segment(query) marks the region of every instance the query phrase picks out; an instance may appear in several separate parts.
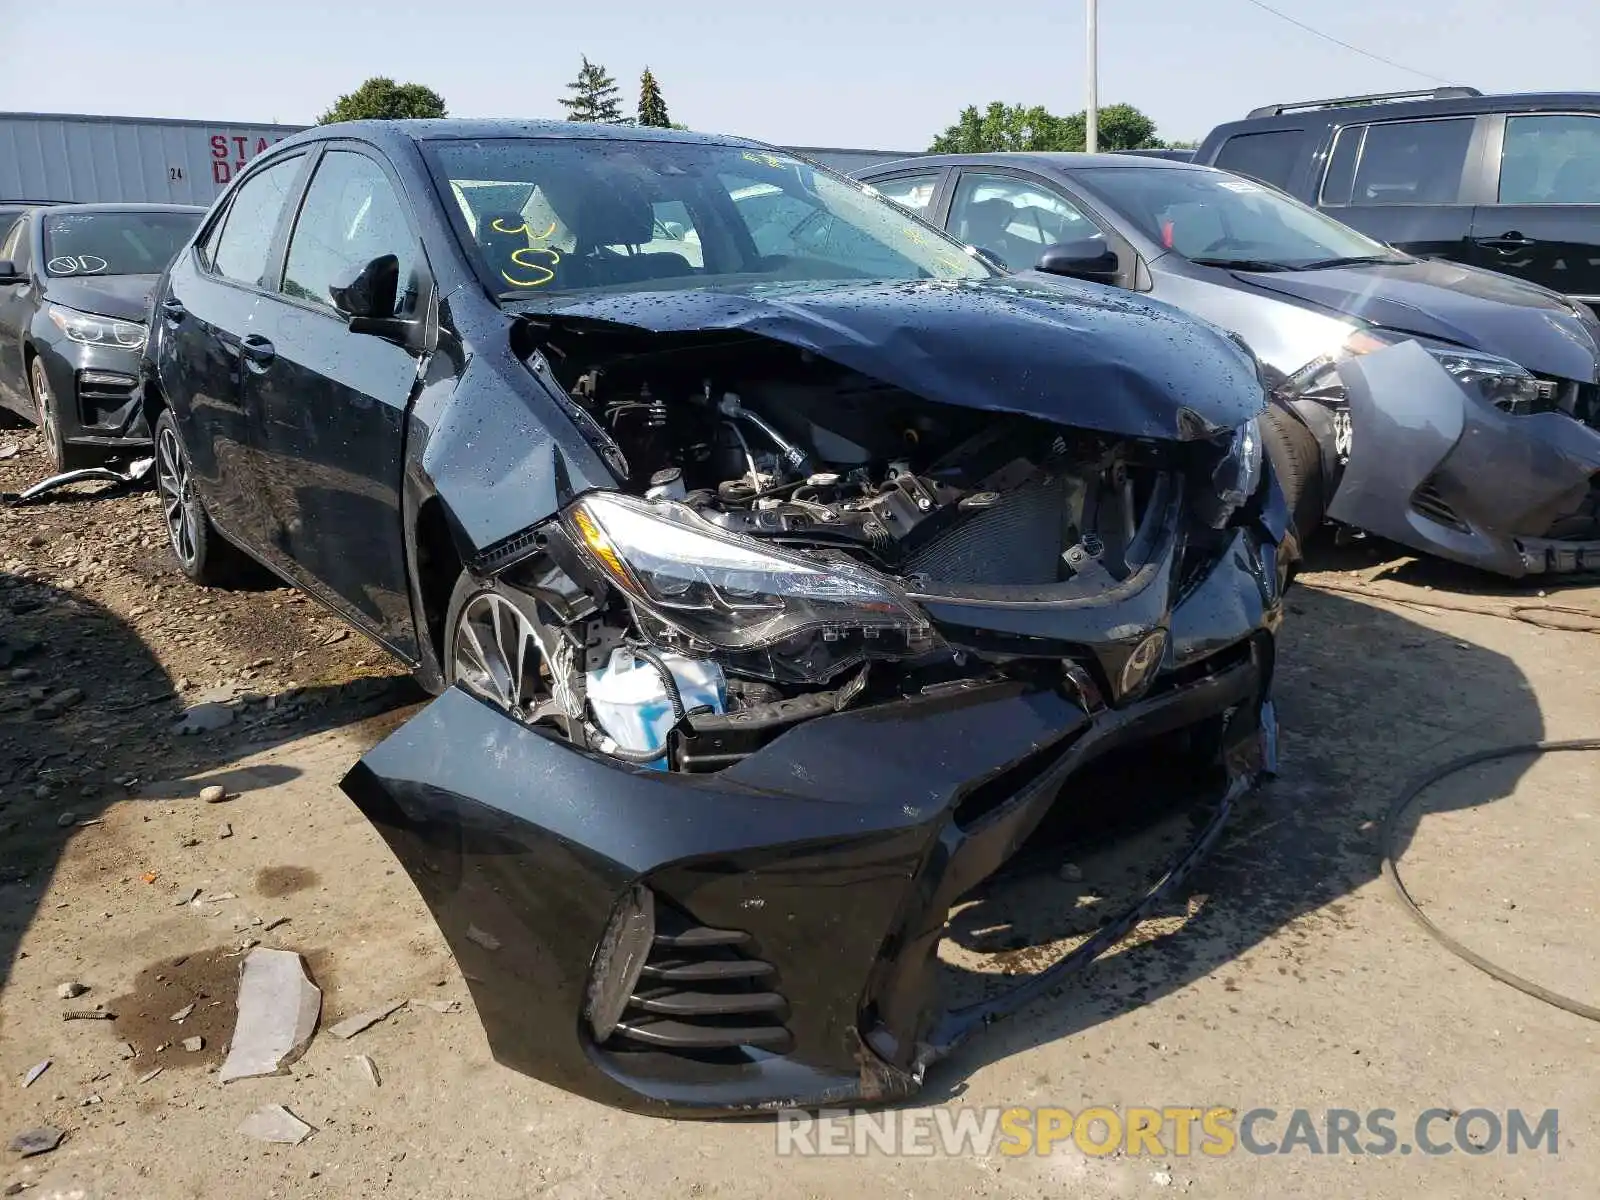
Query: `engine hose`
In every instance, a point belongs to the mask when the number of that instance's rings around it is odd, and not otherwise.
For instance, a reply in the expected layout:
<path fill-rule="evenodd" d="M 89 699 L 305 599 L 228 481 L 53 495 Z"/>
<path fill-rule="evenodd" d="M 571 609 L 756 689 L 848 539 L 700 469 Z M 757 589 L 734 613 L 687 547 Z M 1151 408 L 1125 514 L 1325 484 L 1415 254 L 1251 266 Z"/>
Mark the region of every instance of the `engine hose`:
<path fill-rule="evenodd" d="M 1520 976 L 1478 954 L 1438 927 L 1421 909 L 1409 893 L 1397 870 L 1394 849 L 1401 819 L 1426 789 L 1451 775 L 1476 764 L 1524 755 L 1534 755 L 1552 752 L 1600 751 L 1600 737 L 1565 741 L 1539 741 L 1474 752 L 1454 759 L 1426 773 L 1404 787 L 1387 813 L 1382 838 L 1382 871 L 1402 906 L 1430 936 L 1459 958 L 1495 979 L 1521 992 L 1562 1010 L 1593 1021 L 1600 1021 L 1600 1008 L 1553 991 Z"/>
<path fill-rule="evenodd" d="M 655 762 L 665 757 L 668 752 L 668 746 L 664 743 L 661 748 L 655 751 L 641 750 L 633 750 L 619 746 L 615 746 L 605 753 L 609 756 L 631 764 L 644 765 Z"/>
<path fill-rule="evenodd" d="M 637 657 L 652 665 L 658 674 L 669 699 L 675 719 L 674 727 L 687 719 L 687 712 L 671 670 L 655 650 L 642 642 L 630 642 L 629 647 Z"/>

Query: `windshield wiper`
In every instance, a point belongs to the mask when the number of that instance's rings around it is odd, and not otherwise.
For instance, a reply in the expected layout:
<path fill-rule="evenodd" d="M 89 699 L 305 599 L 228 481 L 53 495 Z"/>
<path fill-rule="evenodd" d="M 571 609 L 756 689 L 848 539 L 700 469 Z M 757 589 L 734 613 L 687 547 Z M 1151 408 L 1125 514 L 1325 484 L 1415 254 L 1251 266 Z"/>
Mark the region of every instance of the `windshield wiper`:
<path fill-rule="evenodd" d="M 1390 255 L 1369 255 L 1340 257 L 1306 263 L 1294 268 L 1298 270 L 1316 270 L 1368 265 L 1403 263 L 1411 260 Z"/>
<path fill-rule="evenodd" d="M 1294 269 L 1282 263 L 1258 259 L 1240 258 L 1217 258 L 1201 257 L 1188 260 L 1197 265 L 1258 272 L 1273 272 Z"/>

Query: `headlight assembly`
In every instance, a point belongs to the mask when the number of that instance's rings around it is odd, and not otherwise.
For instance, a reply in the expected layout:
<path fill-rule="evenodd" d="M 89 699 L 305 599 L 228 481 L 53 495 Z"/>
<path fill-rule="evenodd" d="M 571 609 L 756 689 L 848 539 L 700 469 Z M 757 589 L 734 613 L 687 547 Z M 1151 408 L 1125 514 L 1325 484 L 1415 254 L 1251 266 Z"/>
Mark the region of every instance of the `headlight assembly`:
<path fill-rule="evenodd" d="M 1544 399 L 1544 384 L 1523 367 L 1508 359 L 1399 332 L 1381 329 L 1354 330 L 1333 353 L 1316 358 L 1291 376 L 1276 390 L 1281 399 L 1311 399 L 1332 410 L 1336 451 L 1341 461 L 1348 461 L 1352 439 L 1346 390 L 1338 370 L 1346 360 L 1410 341 L 1432 356 L 1463 388 L 1482 401 L 1512 414 L 1538 411 Z"/>
<path fill-rule="evenodd" d="M 1220 505 L 1219 515 L 1214 522 L 1219 528 L 1227 524 L 1235 512 L 1253 497 L 1261 484 L 1264 452 L 1259 420 L 1254 418 L 1235 429 L 1227 452 L 1213 471 L 1212 479 Z"/>
<path fill-rule="evenodd" d="M 686 505 L 669 501 L 648 502 L 617 493 L 597 492 L 580 500 L 565 514 L 570 537 L 631 603 L 647 632 L 653 624 L 698 646 L 736 656 L 741 667 L 772 678 L 822 679 L 865 657 L 898 657 L 931 649 L 936 643 L 927 618 L 885 578 L 848 562 L 826 562 L 719 530 Z"/>
<path fill-rule="evenodd" d="M 70 340 L 81 344 L 136 349 L 143 347 L 146 337 L 146 327 L 142 324 L 88 313 L 53 304 L 47 307 L 47 316 Z"/>

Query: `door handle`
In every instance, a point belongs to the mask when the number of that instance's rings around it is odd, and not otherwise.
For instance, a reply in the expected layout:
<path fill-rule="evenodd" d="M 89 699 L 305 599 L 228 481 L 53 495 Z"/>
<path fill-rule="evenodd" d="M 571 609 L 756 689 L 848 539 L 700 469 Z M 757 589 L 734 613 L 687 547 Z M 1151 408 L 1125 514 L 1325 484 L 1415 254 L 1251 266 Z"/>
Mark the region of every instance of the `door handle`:
<path fill-rule="evenodd" d="M 182 302 L 175 298 L 168 298 L 162 302 L 161 307 L 164 315 L 168 321 L 174 324 L 178 323 L 187 315 L 187 311 Z"/>
<path fill-rule="evenodd" d="M 1533 246 L 1537 244 L 1534 239 L 1526 238 L 1518 232 L 1513 231 L 1494 237 L 1481 238 L 1473 239 L 1478 246 L 1509 252 Z"/>
<path fill-rule="evenodd" d="M 272 342 L 258 334 L 249 334 L 240 341 L 240 352 L 253 369 L 264 369 L 274 361 L 276 352 Z"/>

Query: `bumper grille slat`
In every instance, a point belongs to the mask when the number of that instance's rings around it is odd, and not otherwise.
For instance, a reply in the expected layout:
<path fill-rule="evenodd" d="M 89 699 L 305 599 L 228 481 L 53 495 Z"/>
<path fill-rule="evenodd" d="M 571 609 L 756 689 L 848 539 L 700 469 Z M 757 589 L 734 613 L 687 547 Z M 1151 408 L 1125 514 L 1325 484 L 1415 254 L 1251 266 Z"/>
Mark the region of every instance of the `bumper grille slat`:
<path fill-rule="evenodd" d="M 673 983 L 693 983 L 758 978 L 771 973 L 773 969 L 769 964 L 755 960 L 713 960 L 704 961 L 684 960 L 669 960 L 665 962 L 648 961 L 643 969 L 643 976 Z"/>
<path fill-rule="evenodd" d="M 772 1049 L 785 1047 L 791 1039 L 788 1031 L 780 1025 L 737 1027 L 694 1024 L 670 1020 L 628 1018 L 618 1025 L 617 1031 L 627 1037 L 651 1046 L 683 1050 L 714 1050 L 750 1046 Z"/>
<path fill-rule="evenodd" d="M 609 1044 L 690 1055 L 735 1053 L 743 1049 L 781 1050 L 790 1044 L 787 998 L 778 990 L 775 966 L 754 956 L 753 938 L 745 931 L 695 925 L 680 912 L 658 902 L 656 931 L 652 948 Z"/>
<path fill-rule="evenodd" d="M 782 1013 L 788 1007 L 785 998 L 776 992 L 705 992 L 668 990 L 635 993 L 631 1003 L 643 1011 L 669 1016 L 684 1017 L 760 1013 Z"/>
<path fill-rule="evenodd" d="M 1468 527 L 1461 519 L 1450 505 L 1438 492 L 1434 482 L 1431 478 L 1418 487 L 1412 498 L 1412 508 L 1426 518 L 1460 531 L 1467 531 Z"/>

